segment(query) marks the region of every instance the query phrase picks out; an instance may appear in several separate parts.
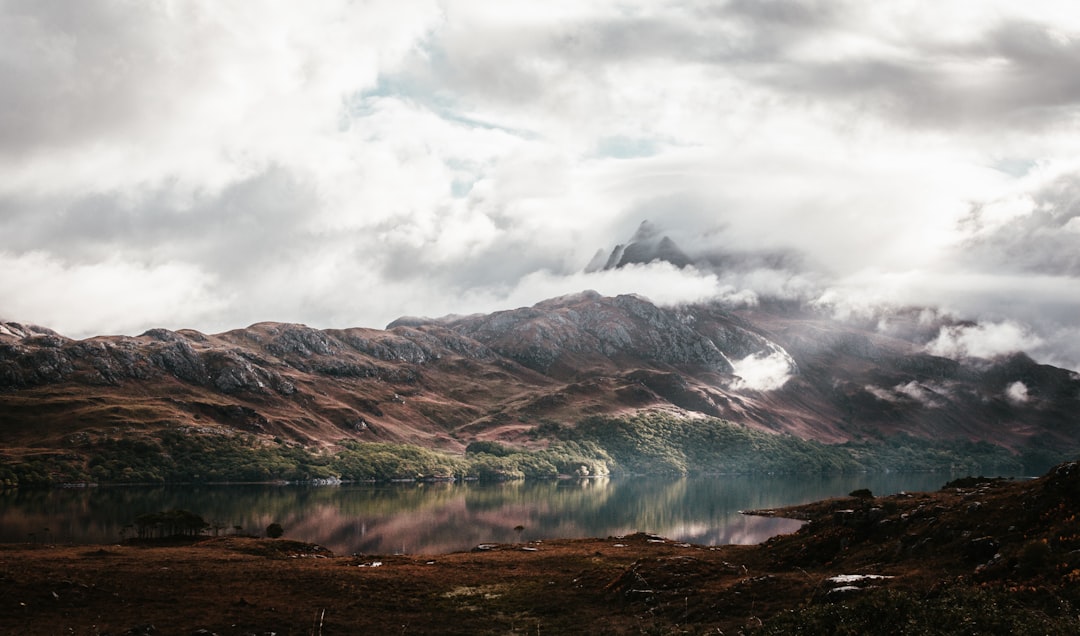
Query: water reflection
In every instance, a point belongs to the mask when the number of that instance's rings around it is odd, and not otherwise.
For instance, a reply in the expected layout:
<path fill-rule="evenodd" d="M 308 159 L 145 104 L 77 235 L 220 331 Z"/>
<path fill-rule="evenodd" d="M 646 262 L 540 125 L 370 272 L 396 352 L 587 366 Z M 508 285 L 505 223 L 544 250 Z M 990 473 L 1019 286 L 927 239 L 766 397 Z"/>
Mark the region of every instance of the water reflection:
<path fill-rule="evenodd" d="M 795 504 L 847 493 L 857 488 L 870 488 L 876 494 L 888 494 L 902 490 L 935 490 L 951 477 L 942 474 L 738 477 L 521 482 L 503 483 L 350 485 L 337 487 L 259 486 L 116 487 L 0 492 L 0 542 L 41 541 L 83 543 L 115 543 L 140 513 L 176 508 L 194 511 L 226 533 L 236 528 L 257 535 L 272 522 L 281 523 L 288 538 L 317 542 L 338 553 L 440 553 L 468 549 L 480 543 L 616 535 L 645 531 L 697 544 L 758 543 L 775 534 L 794 531 L 800 523 L 789 520 L 740 516 L 738 510 Z"/>

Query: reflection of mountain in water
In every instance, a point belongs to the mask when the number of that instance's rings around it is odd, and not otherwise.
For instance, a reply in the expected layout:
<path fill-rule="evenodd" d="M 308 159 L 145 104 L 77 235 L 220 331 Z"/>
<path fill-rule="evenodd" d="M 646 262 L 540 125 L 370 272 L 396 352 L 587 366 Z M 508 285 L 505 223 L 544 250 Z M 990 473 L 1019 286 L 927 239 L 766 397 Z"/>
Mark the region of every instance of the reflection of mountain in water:
<path fill-rule="evenodd" d="M 504 483 L 356 485 L 338 487 L 250 486 L 140 488 L 102 488 L 82 490 L 8 491 L 0 495 L 0 542 L 21 542 L 48 527 L 51 542 L 112 543 L 119 539 L 122 527 L 141 513 L 170 509 L 188 509 L 231 532 L 234 525 L 260 535 L 268 524 L 278 522 L 285 528 L 285 537 L 319 543 L 339 554 L 440 553 L 465 550 L 484 542 L 509 543 L 542 539 L 624 535 L 638 530 L 699 544 L 756 543 L 777 533 L 792 531 L 799 523 L 786 520 L 743 517 L 738 510 L 796 504 L 847 493 L 866 486 L 879 495 L 902 490 L 935 490 L 949 478 L 945 475 L 889 475 L 690 478 L 520 482 Z M 57 510 L 68 511 L 61 521 Z"/>

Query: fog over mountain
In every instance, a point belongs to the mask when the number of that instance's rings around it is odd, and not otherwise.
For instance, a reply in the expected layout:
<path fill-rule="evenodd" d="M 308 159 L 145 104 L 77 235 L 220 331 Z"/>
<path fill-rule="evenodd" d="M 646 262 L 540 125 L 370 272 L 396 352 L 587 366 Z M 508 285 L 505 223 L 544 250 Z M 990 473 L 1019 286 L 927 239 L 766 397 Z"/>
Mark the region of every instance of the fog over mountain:
<path fill-rule="evenodd" d="M 1058 1 L 865 3 L 838 0 L 519 2 L 329 1 L 316 4 L 197 1 L 178 3 L 3 1 L 0 11 L 0 319 L 48 326 L 69 337 L 188 328 L 214 333 L 267 320 L 331 327 L 382 327 L 400 316 L 490 313 L 592 288 L 605 296 L 634 292 L 666 306 L 718 298 L 744 308 L 769 297 L 789 299 L 890 331 L 896 307 L 924 307 L 926 325 L 946 325 L 925 337 L 929 353 L 959 358 L 1025 350 L 1038 361 L 1080 371 L 1080 26 L 1080 10 Z"/>

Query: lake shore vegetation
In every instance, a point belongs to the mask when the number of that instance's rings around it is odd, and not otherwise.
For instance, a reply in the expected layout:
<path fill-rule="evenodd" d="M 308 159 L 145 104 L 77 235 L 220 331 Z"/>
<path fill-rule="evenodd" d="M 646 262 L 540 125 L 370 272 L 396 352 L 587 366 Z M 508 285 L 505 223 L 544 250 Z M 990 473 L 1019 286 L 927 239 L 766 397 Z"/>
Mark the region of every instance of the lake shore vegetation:
<path fill-rule="evenodd" d="M 462 454 L 403 443 L 344 441 L 335 449 L 314 448 L 278 438 L 269 440 L 250 434 L 211 434 L 165 429 L 152 434 L 137 432 L 104 435 L 65 450 L 28 451 L 0 456 L 0 487 L 28 487 L 73 484 L 247 483 L 279 481 L 321 483 L 408 480 L 504 480 L 615 475 L 770 474 L 938 471 L 1015 475 L 1037 474 L 1056 462 L 1076 457 L 1076 449 L 1036 448 L 1020 453 L 989 443 L 964 440 L 930 440 L 903 435 L 830 444 L 767 432 L 716 418 L 685 418 L 658 411 L 619 417 L 588 417 L 572 425 L 549 421 L 533 427 L 526 444 L 514 445 L 489 440 L 471 441 Z"/>

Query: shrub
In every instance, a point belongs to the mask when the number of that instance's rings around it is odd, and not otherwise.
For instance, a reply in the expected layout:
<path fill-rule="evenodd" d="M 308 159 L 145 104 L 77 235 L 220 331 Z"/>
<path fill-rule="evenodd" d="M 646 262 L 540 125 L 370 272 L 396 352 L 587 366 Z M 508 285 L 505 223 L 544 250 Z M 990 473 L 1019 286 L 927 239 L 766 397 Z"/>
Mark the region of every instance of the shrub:
<path fill-rule="evenodd" d="M 138 537 L 143 539 L 164 538 L 179 536 L 197 536 L 210 525 L 201 516 L 186 510 L 175 509 L 143 514 L 137 517 L 135 521 Z"/>
<path fill-rule="evenodd" d="M 1018 567 L 1021 573 L 1025 575 L 1032 575 L 1037 573 L 1044 568 L 1049 560 L 1051 550 L 1046 539 L 1037 539 L 1025 543 L 1021 548 L 1018 554 Z"/>
<path fill-rule="evenodd" d="M 472 455 L 484 453 L 496 456 L 503 457 L 511 454 L 515 451 L 495 441 L 484 441 L 478 440 L 470 443 L 466 448 L 466 455 Z"/>

